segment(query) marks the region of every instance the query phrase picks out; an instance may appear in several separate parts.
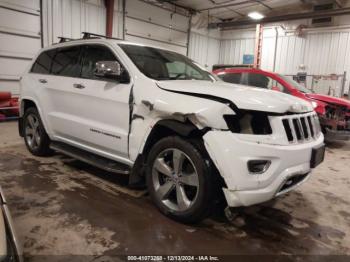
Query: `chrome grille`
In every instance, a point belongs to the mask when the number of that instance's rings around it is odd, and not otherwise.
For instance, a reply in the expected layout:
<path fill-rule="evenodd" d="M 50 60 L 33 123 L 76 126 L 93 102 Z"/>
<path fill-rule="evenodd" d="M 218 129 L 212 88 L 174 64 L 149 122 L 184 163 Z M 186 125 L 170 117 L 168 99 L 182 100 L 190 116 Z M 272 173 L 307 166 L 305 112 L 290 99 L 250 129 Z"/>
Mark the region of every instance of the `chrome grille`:
<path fill-rule="evenodd" d="M 289 142 L 294 143 L 308 141 L 312 139 L 316 139 L 319 135 L 321 131 L 319 121 L 317 115 L 314 113 L 307 113 L 309 114 L 292 115 L 283 117 L 282 121 L 287 138 Z"/>

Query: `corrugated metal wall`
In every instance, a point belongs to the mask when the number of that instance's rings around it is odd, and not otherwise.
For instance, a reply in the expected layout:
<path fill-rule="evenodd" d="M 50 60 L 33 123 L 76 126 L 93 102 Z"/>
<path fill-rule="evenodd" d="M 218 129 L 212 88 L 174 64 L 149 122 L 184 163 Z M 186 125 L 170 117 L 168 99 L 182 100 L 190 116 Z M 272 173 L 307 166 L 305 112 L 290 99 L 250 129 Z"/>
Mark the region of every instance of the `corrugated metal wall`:
<path fill-rule="evenodd" d="M 291 36 L 283 36 L 278 38 L 276 57 L 276 70 L 282 73 L 289 74 L 296 73 L 300 64 L 305 64 L 308 73 L 313 74 L 325 74 L 336 73 L 340 74 L 349 69 L 350 62 L 349 58 L 350 46 L 350 31 L 346 32 L 335 32 L 313 33 L 309 33 L 303 37 Z M 264 51 L 269 55 L 273 55 L 274 49 L 269 48 Z"/>
<path fill-rule="evenodd" d="M 188 55 L 189 57 L 203 66 L 209 70 L 213 69 L 212 68 L 213 64 L 217 64 L 219 60 L 220 44 L 220 40 L 217 38 L 195 32 L 191 32 L 190 37 L 190 41 Z"/>
<path fill-rule="evenodd" d="M 219 64 L 243 64 L 243 55 L 254 55 L 255 37 L 255 31 L 249 30 L 236 30 L 234 31 L 222 31 L 221 34 L 220 50 L 219 57 Z"/>
<path fill-rule="evenodd" d="M 301 64 L 305 65 L 307 73 L 311 75 L 343 74 L 345 70 L 350 78 L 350 29 L 336 28 L 327 31 L 322 30 L 306 32 L 302 37 L 297 36 L 291 32 L 287 33 L 279 28 L 278 33 L 278 38 L 276 39 L 277 34 L 275 28 L 269 28 L 264 30 L 263 40 L 262 61 L 262 69 L 273 71 L 289 75 L 296 74 Z M 252 32 L 242 37 L 242 32 L 237 31 L 236 35 L 233 31 L 229 32 L 223 33 L 224 39 L 222 38 L 219 59 L 219 63 L 227 63 L 242 64 L 243 54 L 253 54 L 254 50 L 255 40 Z M 347 90 L 349 86 L 349 81 L 347 81 L 344 88 Z M 230 36 L 235 39 L 226 39 Z M 338 81 L 333 84 L 339 85 Z"/>
<path fill-rule="evenodd" d="M 254 54 L 255 36 L 254 30 L 243 30 L 216 32 L 196 28 L 191 31 L 189 42 L 189 47 L 187 51 L 187 32 L 190 18 L 146 3 L 139 0 L 128 0 L 126 8 L 125 28 L 126 32 L 123 32 L 122 0 L 115 0 L 113 35 L 122 38 L 125 34 L 127 40 L 152 44 L 165 47 L 186 54 L 209 70 L 211 70 L 213 64 L 221 63 L 242 64 L 244 54 Z M 350 76 L 350 28 L 343 27 L 329 31 L 320 30 L 306 33 L 302 38 L 290 33 L 286 34 L 279 28 L 277 40 L 275 28 L 264 28 L 262 63 L 262 69 L 273 70 L 285 74 L 295 74 L 300 64 L 305 64 L 308 74 L 341 74 L 346 70 Z M 18 78 L 31 59 L 40 48 L 40 0 L 27 1 L 23 0 L 0 0 L 0 66 L 1 90 L 11 90 L 18 93 Z M 106 22 L 105 6 L 103 0 L 43 0 L 43 42 L 45 46 L 58 41 L 57 36 L 63 36 L 77 38 L 81 37 L 81 32 L 86 31 L 105 34 Z M 21 10 L 25 12 L 17 12 L 16 9 Z M 350 86 L 348 81 L 346 87 Z"/>
<path fill-rule="evenodd" d="M 309 74 L 318 74 L 343 73 L 344 69 L 349 69 L 350 62 L 349 58 L 350 52 L 350 30 L 340 30 L 307 32 L 301 37 L 295 35 L 291 33 L 286 35 L 284 31 L 280 29 L 278 30 L 277 49 L 276 48 L 276 30 L 269 28 L 264 30 L 262 57 L 262 69 L 274 70 L 274 61 L 276 71 L 286 74 L 296 74 L 299 64 L 305 64 Z M 242 62 L 243 54 L 254 53 L 255 38 L 253 37 L 253 33 L 247 34 L 243 38 L 241 31 L 236 34 L 231 32 L 232 39 L 222 39 L 219 60 L 220 63 L 233 63 L 237 64 Z"/>
<path fill-rule="evenodd" d="M 248 54 L 253 55 L 254 53 L 254 49 L 255 41 L 253 38 L 249 38 L 243 39 L 234 39 L 230 40 L 226 39 L 222 40 L 221 43 L 219 59 L 219 63 L 228 64 L 242 64 L 243 62 L 243 55 Z"/>
<path fill-rule="evenodd" d="M 306 70 L 309 75 L 326 75 L 333 74 L 342 75 L 346 70 L 349 80 L 350 68 L 350 30 L 335 30 L 331 31 L 322 31 L 308 32 L 301 37 L 279 33 L 277 40 L 277 48 L 275 48 L 276 44 L 276 35 L 264 37 L 263 48 L 262 68 L 268 70 L 275 71 L 283 74 L 292 75 L 297 73 L 301 64 L 306 65 Z M 339 96 L 341 87 L 341 78 L 337 81 L 322 80 L 315 82 L 312 87 L 312 77 L 308 78 L 307 87 L 309 88 L 313 87 L 315 91 L 326 94 L 331 90 Z M 349 87 L 348 79 L 345 83 L 345 92 Z M 275 66 L 273 66 L 274 62 L 275 59 Z"/>
<path fill-rule="evenodd" d="M 43 31 L 44 45 L 46 46 L 58 42 L 57 37 L 62 36 L 72 38 L 80 38 L 83 31 L 92 32 L 94 33 L 105 34 L 106 30 L 106 12 L 103 0 L 90 0 L 86 1 L 82 0 L 43 0 Z"/>

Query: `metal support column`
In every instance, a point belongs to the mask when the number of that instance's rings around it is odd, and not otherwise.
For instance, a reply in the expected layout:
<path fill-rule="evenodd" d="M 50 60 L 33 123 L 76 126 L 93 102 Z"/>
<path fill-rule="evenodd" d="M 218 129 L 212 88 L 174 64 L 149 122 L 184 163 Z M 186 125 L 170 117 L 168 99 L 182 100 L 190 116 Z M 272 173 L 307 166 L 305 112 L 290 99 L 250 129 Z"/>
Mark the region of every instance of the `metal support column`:
<path fill-rule="evenodd" d="M 261 24 L 257 24 L 256 29 L 255 47 L 254 60 L 254 68 L 260 68 L 261 64 L 262 45 L 263 35 L 263 27 Z"/>
<path fill-rule="evenodd" d="M 112 37 L 113 33 L 113 25 L 114 7 L 114 0 L 105 0 L 106 12 L 106 36 L 111 37 Z"/>

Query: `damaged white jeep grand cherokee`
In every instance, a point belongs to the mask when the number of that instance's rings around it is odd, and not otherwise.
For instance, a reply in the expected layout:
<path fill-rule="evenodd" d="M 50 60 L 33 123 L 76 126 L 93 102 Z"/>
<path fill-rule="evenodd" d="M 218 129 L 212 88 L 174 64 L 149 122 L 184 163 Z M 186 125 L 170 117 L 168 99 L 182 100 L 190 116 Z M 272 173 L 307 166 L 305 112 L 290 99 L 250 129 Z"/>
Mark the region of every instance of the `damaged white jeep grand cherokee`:
<path fill-rule="evenodd" d="M 323 136 L 320 130 L 317 116 L 310 105 L 302 100 L 282 93 L 242 86 L 223 83 L 186 57 L 172 51 L 110 39 L 93 38 L 62 43 L 42 50 L 21 80 L 21 117 L 19 129 L 29 151 L 34 155 L 45 156 L 55 150 L 109 171 L 129 175 L 130 184 L 146 184 L 152 199 L 160 211 L 172 218 L 184 222 L 196 222 L 206 217 L 220 194 L 224 194 L 229 207 L 247 206 L 267 201 L 292 189 L 307 179 L 312 168 L 323 161 L 324 151 Z"/>

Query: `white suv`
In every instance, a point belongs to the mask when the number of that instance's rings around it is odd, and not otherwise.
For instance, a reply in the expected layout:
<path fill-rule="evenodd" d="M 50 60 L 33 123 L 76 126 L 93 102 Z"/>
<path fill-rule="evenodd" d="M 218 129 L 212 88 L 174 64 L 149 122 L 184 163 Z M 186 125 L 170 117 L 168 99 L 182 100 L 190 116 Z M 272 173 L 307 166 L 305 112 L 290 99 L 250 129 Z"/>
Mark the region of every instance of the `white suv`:
<path fill-rule="evenodd" d="M 21 119 L 19 123 L 20 134 L 24 137 L 27 148 L 33 155 L 44 156 L 56 150 L 109 171 L 129 175 L 130 184 L 146 184 L 153 201 L 164 214 L 183 222 L 197 222 L 208 215 L 219 195 L 223 193 L 229 207 L 248 206 L 269 200 L 294 188 L 308 178 L 311 169 L 323 161 L 324 153 L 323 135 L 320 131 L 318 119 L 311 105 L 297 98 L 282 93 L 226 83 L 222 82 L 183 55 L 163 49 L 113 39 L 91 38 L 60 43 L 42 50 L 21 79 Z"/>

